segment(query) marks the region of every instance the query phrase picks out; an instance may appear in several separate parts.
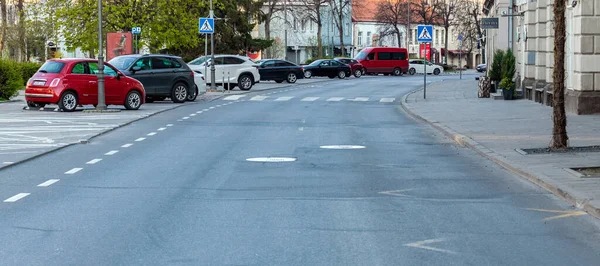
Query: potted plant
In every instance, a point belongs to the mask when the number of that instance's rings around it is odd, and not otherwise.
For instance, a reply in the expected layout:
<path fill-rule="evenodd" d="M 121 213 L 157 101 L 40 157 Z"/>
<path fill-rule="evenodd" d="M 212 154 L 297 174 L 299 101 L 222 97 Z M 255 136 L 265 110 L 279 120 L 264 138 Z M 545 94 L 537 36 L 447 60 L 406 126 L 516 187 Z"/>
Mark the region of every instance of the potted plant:
<path fill-rule="evenodd" d="M 513 100 L 514 91 L 514 87 L 515 83 L 513 82 L 511 78 L 505 77 L 504 77 L 500 83 L 499 86 L 502 90 L 504 98 L 504 100 Z"/>
<path fill-rule="evenodd" d="M 493 85 L 491 89 L 491 92 L 496 92 L 496 88 L 498 88 L 498 84 L 502 79 L 502 68 L 504 56 L 504 51 L 502 50 L 497 50 L 494 54 L 492 63 L 489 70 L 489 76 L 492 81 L 493 81 Z"/>

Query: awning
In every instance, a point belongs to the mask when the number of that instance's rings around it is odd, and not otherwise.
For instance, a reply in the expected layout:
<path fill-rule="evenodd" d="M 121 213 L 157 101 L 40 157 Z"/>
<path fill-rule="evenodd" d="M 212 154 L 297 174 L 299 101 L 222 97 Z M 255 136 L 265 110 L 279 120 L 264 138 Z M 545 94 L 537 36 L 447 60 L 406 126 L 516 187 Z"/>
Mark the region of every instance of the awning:
<path fill-rule="evenodd" d="M 448 50 L 449 54 L 458 55 L 464 55 L 469 54 L 469 51 L 467 50 Z"/>

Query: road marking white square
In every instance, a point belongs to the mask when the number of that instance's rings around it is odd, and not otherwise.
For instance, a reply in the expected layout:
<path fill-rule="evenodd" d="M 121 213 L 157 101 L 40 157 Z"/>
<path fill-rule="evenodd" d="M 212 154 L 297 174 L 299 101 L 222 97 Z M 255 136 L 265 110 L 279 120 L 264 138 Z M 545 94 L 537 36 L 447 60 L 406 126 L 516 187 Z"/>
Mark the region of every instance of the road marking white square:
<path fill-rule="evenodd" d="M 306 97 L 301 100 L 302 101 L 314 101 L 320 98 L 318 97 Z"/>
<path fill-rule="evenodd" d="M 20 193 L 13 196 L 3 201 L 6 203 L 12 203 L 17 201 L 31 194 L 29 193 Z"/>
<path fill-rule="evenodd" d="M 354 99 L 350 101 L 367 101 L 370 99 L 366 97 L 357 97 Z"/>
<path fill-rule="evenodd" d="M 112 155 L 113 155 L 119 152 L 118 150 L 112 150 L 104 154 L 109 156 Z"/>
<path fill-rule="evenodd" d="M 103 160 L 101 159 L 98 158 L 91 160 L 85 163 L 88 164 L 95 164 Z"/>
<path fill-rule="evenodd" d="M 74 174 L 78 172 L 84 168 L 74 168 L 66 172 L 64 173 L 66 174 Z"/>
<path fill-rule="evenodd" d="M 124 148 L 127 148 L 132 146 L 134 144 L 129 143 L 127 144 L 125 144 L 120 147 Z"/>
<path fill-rule="evenodd" d="M 262 101 L 268 98 L 268 96 L 255 96 L 250 99 L 252 101 Z"/>
<path fill-rule="evenodd" d="M 59 181 L 59 179 L 50 179 L 46 181 L 36 186 L 41 187 L 47 187 Z"/>
<path fill-rule="evenodd" d="M 380 102 L 383 102 L 390 103 L 395 101 L 395 98 L 381 98 Z"/>
<path fill-rule="evenodd" d="M 274 101 L 288 101 L 292 99 L 293 98 L 295 97 L 279 97 Z"/>
<path fill-rule="evenodd" d="M 145 140 L 145 138 L 139 138 L 134 141 L 139 142 Z"/>
<path fill-rule="evenodd" d="M 341 97 L 332 97 L 328 99 L 326 100 L 328 101 L 341 101 L 345 98 Z"/>

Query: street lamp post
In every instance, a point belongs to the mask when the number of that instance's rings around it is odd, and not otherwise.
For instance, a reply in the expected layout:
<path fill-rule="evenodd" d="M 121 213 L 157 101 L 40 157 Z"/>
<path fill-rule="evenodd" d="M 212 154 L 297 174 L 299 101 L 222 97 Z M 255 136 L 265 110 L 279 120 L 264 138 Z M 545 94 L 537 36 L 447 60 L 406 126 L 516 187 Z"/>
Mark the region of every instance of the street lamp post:
<path fill-rule="evenodd" d="M 102 12 L 102 1 L 98 0 L 98 45 L 99 49 L 98 60 L 98 102 L 96 110 L 106 110 L 107 108 L 105 101 L 104 73 L 104 62 L 103 47 L 103 43 Z"/>
<path fill-rule="evenodd" d="M 215 70 L 214 44 L 214 33 L 211 33 L 211 74 L 210 72 L 211 78 L 211 83 L 210 88 L 212 91 L 216 90 L 215 76 L 216 68 Z M 210 12 L 209 16 L 214 19 L 213 0 L 210 0 Z M 225 84 L 222 85 L 225 86 Z"/>

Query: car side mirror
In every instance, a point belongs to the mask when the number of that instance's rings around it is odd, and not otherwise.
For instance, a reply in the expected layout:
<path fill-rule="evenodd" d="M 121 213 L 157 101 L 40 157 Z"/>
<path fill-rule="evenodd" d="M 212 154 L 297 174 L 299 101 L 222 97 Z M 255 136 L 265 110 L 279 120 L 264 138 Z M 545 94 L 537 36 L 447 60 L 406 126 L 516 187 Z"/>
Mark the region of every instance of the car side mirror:
<path fill-rule="evenodd" d="M 116 78 L 118 80 L 120 80 L 123 75 L 124 77 L 124 74 L 120 72 L 118 72 Z"/>
<path fill-rule="evenodd" d="M 138 66 L 133 66 L 135 67 L 132 67 L 131 71 L 132 69 L 135 73 L 135 71 L 140 71 L 141 69 L 142 68 Z"/>

